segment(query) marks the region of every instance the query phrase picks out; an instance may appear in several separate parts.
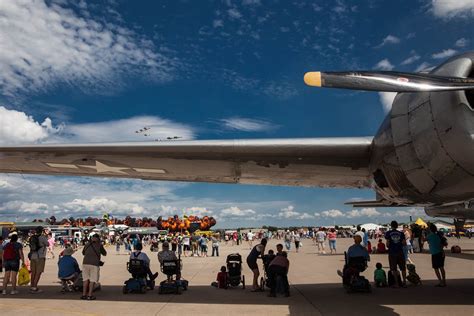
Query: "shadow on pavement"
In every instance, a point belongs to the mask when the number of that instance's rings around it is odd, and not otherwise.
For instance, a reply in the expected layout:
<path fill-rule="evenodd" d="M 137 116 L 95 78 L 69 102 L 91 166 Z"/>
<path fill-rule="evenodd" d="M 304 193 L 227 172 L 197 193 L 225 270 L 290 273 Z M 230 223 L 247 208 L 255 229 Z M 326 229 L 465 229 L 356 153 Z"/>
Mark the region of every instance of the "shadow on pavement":
<path fill-rule="evenodd" d="M 217 289 L 210 286 L 194 286 L 190 285 L 189 290 L 180 295 L 159 295 L 156 289 L 145 294 L 122 294 L 122 286 L 103 286 L 101 291 L 96 293 L 97 301 L 144 302 L 195 304 L 205 304 L 210 305 L 214 304 L 265 305 L 287 305 L 291 315 L 307 315 L 320 313 L 326 315 L 358 314 L 394 315 L 396 314 L 390 306 L 395 305 L 474 305 L 472 298 L 472 288 L 474 288 L 474 279 L 448 280 L 448 288 L 435 288 L 435 281 L 427 281 L 421 286 L 404 289 L 394 289 L 390 288 L 374 289 L 372 293 L 358 293 L 350 294 L 346 293 L 340 284 L 291 284 L 291 297 L 287 298 L 283 297 L 271 298 L 267 297 L 268 291 L 261 293 L 251 293 L 249 289 L 233 288 L 227 290 Z M 79 299 L 81 294 L 77 292 L 62 294 L 59 286 L 42 286 L 44 292 L 39 294 L 27 294 L 27 288 L 20 288 L 22 294 L 15 296 L 8 295 L 8 299 L 49 300 L 74 301 Z"/>

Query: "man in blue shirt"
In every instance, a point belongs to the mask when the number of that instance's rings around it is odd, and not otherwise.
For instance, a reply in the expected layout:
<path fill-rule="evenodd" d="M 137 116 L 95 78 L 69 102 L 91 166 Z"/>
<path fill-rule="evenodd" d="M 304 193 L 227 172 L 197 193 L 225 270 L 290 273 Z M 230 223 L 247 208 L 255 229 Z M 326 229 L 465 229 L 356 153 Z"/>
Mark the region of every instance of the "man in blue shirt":
<path fill-rule="evenodd" d="M 430 231 L 426 238 L 428 242 L 431 255 L 432 259 L 432 267 L 435 271 L 437 277 L 439 281 L 438 287 L 445 287 L 446 285 L 445 269 L 444 268 L 445 256 L 442 242 L 441 237 L 438 232 L 436 227 L 432 222 L 429 227 Z"/>
<path fill-rule="evenodd" d="M 406 263 L 403 251 L 403 247 L 406 246 L 406 242 L 404 233 L 397 230 L 398 226 L 397 221 L 391 221 L 391 230 L 387 231 L 385 235 L 386 242 L 388 250 L 389 262 L 390 270 L 395 279 L 398 279 L 397 274 L 398 276 L 397 266 L 399 267 L 402 273 L 403 283 L 398 285 L 402 287 L 406 287 Z"/>

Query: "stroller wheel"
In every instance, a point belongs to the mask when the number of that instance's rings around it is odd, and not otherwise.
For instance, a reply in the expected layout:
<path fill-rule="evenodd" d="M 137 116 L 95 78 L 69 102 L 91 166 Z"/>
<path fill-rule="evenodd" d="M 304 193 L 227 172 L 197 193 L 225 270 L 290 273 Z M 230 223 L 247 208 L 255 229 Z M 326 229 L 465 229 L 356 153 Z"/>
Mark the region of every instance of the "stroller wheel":
<path fill-rule="evenodd" d="M 245 277 L 246 276 L 242 275 L 242 284 L 244 290 L 245 288 Z"/>

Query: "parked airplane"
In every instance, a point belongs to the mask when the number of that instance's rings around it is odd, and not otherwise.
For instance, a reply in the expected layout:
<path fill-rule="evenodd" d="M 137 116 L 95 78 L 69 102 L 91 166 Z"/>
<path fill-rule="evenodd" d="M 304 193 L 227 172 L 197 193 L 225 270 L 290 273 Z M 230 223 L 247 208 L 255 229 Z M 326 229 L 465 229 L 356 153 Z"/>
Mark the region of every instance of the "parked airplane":
<path fill-rule="evenodd" d="M 465 219 L 474 219 L 474 91 L 474 52 L 470 52 L 452 58 L 428 73 L 418 74 L 391 72 L 310 72 L 305 75 L 305 82 L 312 86 L 398 92 L 391 109 L 375 137 L 279 139 L 173 141 L 153 142 L 13 146 L 0 148 L 0 172 L 15 173 L 139 178 L 153 180 L 191 181 L 256 184 L 356 188 L 373 188 L 376 192 L 376 200 L 351 202 L 354 206 L 423 206 L 428 215 L 454 217 L 461 225 Z"/>

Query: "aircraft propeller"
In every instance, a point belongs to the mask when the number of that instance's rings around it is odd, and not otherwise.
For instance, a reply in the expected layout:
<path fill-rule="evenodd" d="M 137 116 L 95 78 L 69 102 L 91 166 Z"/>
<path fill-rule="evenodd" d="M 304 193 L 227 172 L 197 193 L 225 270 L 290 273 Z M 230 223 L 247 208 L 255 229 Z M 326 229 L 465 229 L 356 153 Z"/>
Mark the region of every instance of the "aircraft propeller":
<path fill-rule="evenodd" d="M 429 74 L 396 72 L 388 71 L 358 71 L 356 72 L 307 72 L 304 76 L 304 80 L 307 85 L 317 87 L 325 87 L 359 90 L 393 92 L 412 92 L 435 91 L 443 91 L 466 90 L 474 89 L 474 78 L 446 77 Z"/>

